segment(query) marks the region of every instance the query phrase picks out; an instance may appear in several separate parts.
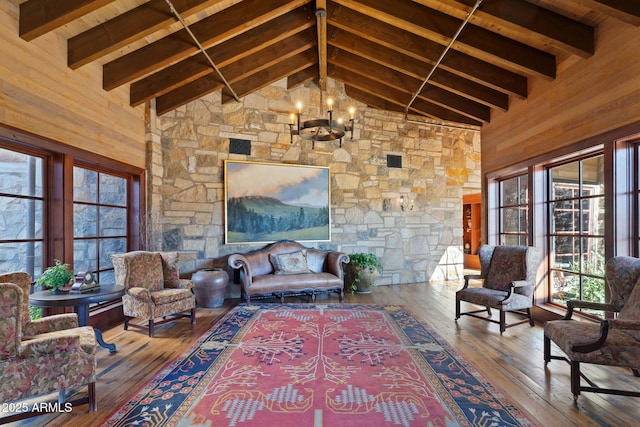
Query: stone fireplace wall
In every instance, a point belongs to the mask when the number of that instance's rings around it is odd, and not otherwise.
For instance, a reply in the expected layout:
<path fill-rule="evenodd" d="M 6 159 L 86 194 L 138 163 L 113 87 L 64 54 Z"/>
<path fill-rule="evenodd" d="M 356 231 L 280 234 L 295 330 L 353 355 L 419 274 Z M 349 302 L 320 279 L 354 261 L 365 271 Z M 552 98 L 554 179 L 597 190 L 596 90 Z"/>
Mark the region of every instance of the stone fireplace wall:
<path fill-rule="evenodd" d="M 147 165 L 148 179 L 147 226 L 148 248 L 152 250 L 176 250 L 191 254 L 194 259 L 216 258 L 231 253 L 252 250 L 264 245 L 225 245 L 224 240 L 224 160 L 239 160 L 325 166 L 330 167 L 332 236 L 330 242 L 306 242 L 308 246 L 354 252 L 373 252 L 381 259 L 384 269 L 380 284 L 408 283 L 462 276 L 462 195 L 480 191 L 480 135 L 477 131 L 411 123 L 402 114 L 372 109 L 349 99 L 340 84 L 329 80 L 327 93 L 334 99 L 334 110 L 346 112 L 350 106 L 356 106 L 356 129 L 353 140 L 345 138 L 342 144 L 317 142 L 313 150 L 309 141 L 291 140 L 289 133 L 289 116 L 298 101 L 303 102 L 303 120 L 322 117 L 320 91 L 314 84 L 288 91 L 284 80 L 235 102 L 221 104 L 219 93 L 212 94 L 156 118 L 152 103 L 147 112 Z M 229 154 L 229 138 L 251 140 L 251 155 Z M 401 156 L 402 168 L 387 167 L 387 155 Z M 414 209 L 401 211 L 400 196 L 413 201 Z"/>

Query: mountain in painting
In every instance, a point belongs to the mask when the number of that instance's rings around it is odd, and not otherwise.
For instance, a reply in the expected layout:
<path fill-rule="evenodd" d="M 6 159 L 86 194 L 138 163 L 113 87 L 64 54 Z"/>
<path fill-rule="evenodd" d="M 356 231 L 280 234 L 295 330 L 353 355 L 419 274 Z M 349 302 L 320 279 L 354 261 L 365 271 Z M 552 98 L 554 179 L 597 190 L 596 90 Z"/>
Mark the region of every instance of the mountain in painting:
<path fill-rule="evenodd" d="M 233 197 L 228 200 L 227 207 L 227 216 L 228 232 L 233 233 L 242 240 L 238 235 L 251 236 L 251 240 L 259 239 L 274 240 L 285 238 L 296 240 L 306 240 L 305 236 L 316 233 L 320 230 L 324 236 L 329 223 L 329 206 L 321 207 L 299 206 L 284 203 L 277 198 L 261 196 L 245 196 L 243 197 Z"/>

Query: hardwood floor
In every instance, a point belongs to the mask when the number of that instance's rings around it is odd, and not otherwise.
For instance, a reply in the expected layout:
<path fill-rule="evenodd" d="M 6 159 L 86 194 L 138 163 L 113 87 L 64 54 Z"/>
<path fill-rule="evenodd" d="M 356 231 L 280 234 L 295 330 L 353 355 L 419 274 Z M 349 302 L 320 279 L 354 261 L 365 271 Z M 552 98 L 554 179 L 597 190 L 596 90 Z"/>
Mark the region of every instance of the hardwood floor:
<path fill-rule="evenodd" d="M 369 295 L 346 295 L 345 303 L 401 304 L 429 323 L 499 389 L 522 408 L 542 427 L 588 426 L 628 426 L 640 424 L 640 402 L 638 398 L 587 393 L 582 394 L 574 405 L 569 384 L 569 364 L 554 359 L 545 370 L 543 359 L 543 333 L 541 324 L 531 327 L 525 324 L 508 330 L 500 336 L 498 325 L 465 316 L 455 322 L 455 291 L 461 287 L 461 282 L 447 281 L 407 285 L 379 286 Z M 92 427 L 100 424 L 163 367 L 179 355 L 236 301 L 227 300 L 225 307 L 212 309 L 199 308 L 197 312 L 197 324 L 192 326 L 186 319 L 156 327 L 156 337 L 151 339 L 143 332 L 136 330 L 123 331 L 122 325 L 103 332 L 105 340 L 117 344 L 117 352 L 112 354 L 101 347 L 98 352 L 98 375 L 97 382 L 98 410 L 93 413 L 87 413 L 87 405 L 77 407 L 69 414 L 45 415 L 8 425 L 20 426 L 69 425 L 76 427 Z M 600 385 L 640 389 L 640 378 L 635 378 L 629 370 L 585 365 L 584 370 Z M 339 303 L 336 296 L 319 296 L 317 302 Z"/>

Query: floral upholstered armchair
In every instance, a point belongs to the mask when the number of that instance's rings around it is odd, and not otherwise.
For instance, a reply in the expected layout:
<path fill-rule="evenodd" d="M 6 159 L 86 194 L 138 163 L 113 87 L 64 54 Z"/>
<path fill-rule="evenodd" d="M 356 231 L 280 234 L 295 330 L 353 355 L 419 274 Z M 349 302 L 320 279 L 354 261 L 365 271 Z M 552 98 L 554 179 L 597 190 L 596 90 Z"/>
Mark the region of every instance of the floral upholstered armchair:
<path fill-rule="evenodd" d="M 580 370 L 580 363 L 586 363 L 630 368 L 636 377 L 640 376 L 640 258 L 618 256 L 610 259 L 605 265 L 605 286 L 609 289 L 610 303 L 598 303 L 571 299 L 567 304 L 567 311 L 563 319 L 546 322 L 544 329 L 544 360 L 546 366 L 551 359 L 565 360 L 571 365 L 571 391 L 576 401 L 581 391 L 595 392 L 640 397 L 640 392 L 627 390 L 617 390 L 598 387 L 592 382 L 587 386 L 581 386 L 581 378 L 585 375 Z M 610 314 L 598 323 L 572 320 L 574 309 L 586 309 Z M 567 357 L 551 355 L 551 340 L 565 353 Z"/>
<path fill-rule="evenodd" d="M 35 320 L 30 319 L 28 298 L 32 277 L 24 271 L 0 275 L 0 402 L 6 403 L 32 397 L 42 396 L 58 391 L 58 402 L 66 402 L 66 390 L 88 385 L 88 396 L 69 402 L 74 405 L 88 403 L 91 413 L 96 409 L 95 385 L 96 369 L 96 342 L 94 330 L 91 326 L 78 327 L 77 315 L 73 313 L 50 316 Z M 22 412 L 0 418 L 0 424 L 41 414 L 41 412 Z"/>
<path fill-rule="evenodd" d="M 134 251 L 128 253 L 111 255 L 115 271 L 116 284 L 125 286 L 125 294 L 122 298 L 125 318 L 124 329 L 127 330 L 130 325 L 137 328 L 147 329 L 150 337 L 154 337 L 154 326 L 183 317 L 191 317 L 191 324 L 195 323 L 195 297 L 191 290 L 193 282 L 186 279 L 180 279 L 178 269 L 179 254 L 175 252 L 158 252 Z M 141 318 L 148 321 L 148 326 L 129 323 L 131 318 Z M 160 317 L 164 320 L 154 321 Z M 183 313 L 190 310 L 189 315 Z"/>
<path fill-rule="evenodd" d="M 541 253 L 537 248 L 525 246 L 496 246 L 482 245 L 478 251 L 481 267 L 481 275 L 465 275 L 464 287 L 456 293 L 456 319 L 466 315 L 500 324 L 500 333 L 504 332 L 507 328 L 527 322 L 534 326 L 531 310 L 536 281 L 537 271 L 542 260 Z M 506 324 L 506 312 L 519 312 L 526 315 L 526 320 Z M 484 309 L 461 312 L 461 305 L 462 301 L 486 307 Z M 471 279 L 483 280 L 482 287 L 469 287 Z M 499 321 L 493 320 L 491 309 L 499 310 Z M 477 313 L 486 311 L 488 317 L 480 316 Z"/>

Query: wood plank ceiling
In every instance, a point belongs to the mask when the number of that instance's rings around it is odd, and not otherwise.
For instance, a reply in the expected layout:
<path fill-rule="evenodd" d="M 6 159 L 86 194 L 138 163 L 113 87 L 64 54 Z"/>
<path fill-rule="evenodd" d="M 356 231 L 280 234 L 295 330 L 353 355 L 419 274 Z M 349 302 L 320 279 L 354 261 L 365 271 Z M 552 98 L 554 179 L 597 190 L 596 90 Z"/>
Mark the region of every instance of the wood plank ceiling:
<path fill-rule="evenodd" d="M 479 126 L 490 121 L 492 109 L 508 110 L 511 98 L 527 98 L 528 78 L 555 79 L 560 62 L 574 58 L 587 58 L 594 54 L 596 27 L 609 17 L 634 26 L 640 25 L 640 0 L 317 0 L 27 0 L 20 4 L 19 30 L 21 38 L 30 41 L 51 31 L 58 31 L 68 40 L 67 63 L 74 70 L 93 62 L 101 64 L 105 91 L 129 84 L 131 105 L 135 106 L 155 98 L 158 113 L 163 114 L 211 92 L 220 91 L 223 102 L 231 102 L 286 77 L 289 89 L 313 81 L 324 90 L 328 76 L 345 84 L 346 93 L 352 98 L 373 107 L 448 122 Z"/>

